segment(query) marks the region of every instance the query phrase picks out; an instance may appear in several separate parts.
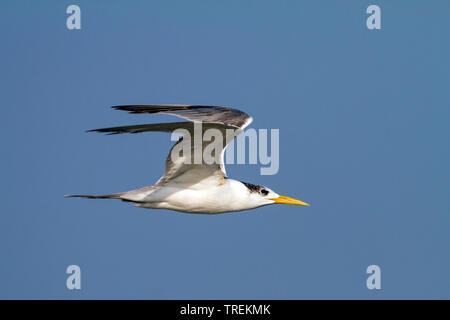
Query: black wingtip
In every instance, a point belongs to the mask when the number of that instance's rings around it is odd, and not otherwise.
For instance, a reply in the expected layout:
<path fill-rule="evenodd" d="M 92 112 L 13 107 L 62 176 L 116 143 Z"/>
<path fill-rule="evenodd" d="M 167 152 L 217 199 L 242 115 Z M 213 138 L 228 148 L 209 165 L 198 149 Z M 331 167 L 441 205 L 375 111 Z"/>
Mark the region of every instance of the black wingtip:
<path fill-rule="evenodd" d="M 144 112 L 140 110 L 139 111 L 139 107 L 143 107 L 139 105 L 121 105 L 119 106 L 114 106 L 110 107 L 113 108 L 115 110 L 128 111 L 128 113 L 132 114 L 145 113 L 145 110 Z"/>
<path fill-rule="evenodd" d="M 130 108 L 136 107 L 132 105 L 120 105 L 118 106 L 114 106 L 110 107 L 116 110 L 119 110 L 130 111 Z"/>
<path fill-rule="evenodd" d="M 115 110 L 129 111 L 129 112 L 131 111 L 126 108 L 128 106 L 123 106 L 123 105 L 121 106 L 112 106 L 111 108 Z"/>
<path fill-rule="evenodd" d="M 94 132 L 104 132 L 103 129 L 90 129 L 92 130 L 88 130 L 84 131 L 87 133 Z"/>
<path fill-rule="evenodd" d="M 105 135 L 115 135 L 121 133 L 120 131 L 112 131 L 108 128 L 103 128 L 105 129 L 97 129 L 87 130 L 86 133 L 95 132 L 101 133 L 105 133 Z"/>

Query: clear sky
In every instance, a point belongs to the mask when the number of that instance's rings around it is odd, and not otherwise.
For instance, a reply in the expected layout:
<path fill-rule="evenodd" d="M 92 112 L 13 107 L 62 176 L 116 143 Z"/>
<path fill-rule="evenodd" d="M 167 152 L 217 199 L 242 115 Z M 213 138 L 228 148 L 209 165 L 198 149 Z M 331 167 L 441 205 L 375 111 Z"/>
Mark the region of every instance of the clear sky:
<path fill-rule="evenodd" d="M 0 298 L 27 298 L 252 299 L 357 298 L 361 299 L 422 298 L 450 298 L 450 125 L 449 85 L 450 81 L 449 1 L 334 1 L 0 1 L 0 81 L 1 131 Z M 223 105 L 241 109 L 254 117 L 253 128 L 280 129 L 280 170 L 276 176 L 260 176 L 260 165 L 229 165 L 226 170 L 231 178 L 268 186 L 278 192 L 311 203 L 311 207 L 273 205 L 245 212 L 210 216 L 192 215 L 160 210 L 144 210 L 119 201 L 66 199 L 62 195 L 73 193 L 99 194 L 129 190 L 154 183 L 163 173 L 164 160 L 171 145 L 170 136 L 162 133 L 108 136 L 84 131 L 107 126 L 173 121 L 169 116 L 131 115 L 108 108 L 113 105 L 165 103 Z M 66 267 L 73 264 L 81 266 L 82 290 L 66 289 Z M 381 30 L 366 29 L 366 8 L 372 3 L 381 6 Z M 66 8 L 73 3 L 81 7 L 81 30 L 66 29 Z M 381 268 L 381 290 L 366 289 L 366 268 L 373 263 Z"/>

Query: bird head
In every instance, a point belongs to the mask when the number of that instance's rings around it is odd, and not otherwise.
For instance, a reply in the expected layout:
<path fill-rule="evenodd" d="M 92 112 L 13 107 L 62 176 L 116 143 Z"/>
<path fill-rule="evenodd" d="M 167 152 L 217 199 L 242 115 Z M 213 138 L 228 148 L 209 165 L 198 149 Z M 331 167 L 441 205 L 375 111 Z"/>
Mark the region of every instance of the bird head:
<path fill-rule="evenodd" d="M 287 204 L 296 205 L 309 206 L 309 204 L 294 198 L 289 197 L 280 195 L 269 188 L 265 186 L 251 184 L 242 182 L 249 190 L 249 194 L 250 200 L 254 205 L 260 206 L 272 204 Z"/>

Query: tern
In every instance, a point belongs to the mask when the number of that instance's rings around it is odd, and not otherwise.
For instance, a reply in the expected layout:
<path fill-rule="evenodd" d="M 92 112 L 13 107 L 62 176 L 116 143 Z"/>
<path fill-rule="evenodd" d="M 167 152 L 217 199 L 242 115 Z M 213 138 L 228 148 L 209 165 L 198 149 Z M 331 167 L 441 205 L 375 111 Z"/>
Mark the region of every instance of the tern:
<path fill-rule="evenodd" d="M 69 195 L 65 197 L 77 197 L 93 199 L 117 199 L 132 203 L 138 207 L 153 209 L 165 209 L 188 213 L 209 214 L 214 214 L 247 210 L 273 204 L 285 204 L 309 206 L 306 202 L 280 195 L 268 187 L 239 181 L 227 177 L 224 162 L 224 152 L 228 144 L 252 122 L 253 118 L 240 110 L 218 106 L 174 105 L 126 105 L 111 107 L 115 109 L 127 111 L 134 114 L 164 114 L 173 115 L 188 121 L 183 122 L 148 124 L 95 129 L 90 131 L 112 134 L 131 133 L 138 133 L 150 131 L 172 132 L 181 128 L 185 134 L 173 146 L 166 160 L 165 174 L 153 185 L 130 191 L 104 195 Z M 198 141 L 189 142 L 189 152 L 180 152 L 178 157 L 173 157 L 173 151 L 179 148 L 184 138 L 194 136 L 195 125 L 201 124 L 203 133 L 210 128 L 222 133 L 223 142 L 218 161 L 211 163 L 203 159 L 198 163 L 187 161 L 198 146 Z M 205 141 L 201 141 L 200 146 L 205 147 Z M 229 129 L 233 134 L 230 139 Z"/>

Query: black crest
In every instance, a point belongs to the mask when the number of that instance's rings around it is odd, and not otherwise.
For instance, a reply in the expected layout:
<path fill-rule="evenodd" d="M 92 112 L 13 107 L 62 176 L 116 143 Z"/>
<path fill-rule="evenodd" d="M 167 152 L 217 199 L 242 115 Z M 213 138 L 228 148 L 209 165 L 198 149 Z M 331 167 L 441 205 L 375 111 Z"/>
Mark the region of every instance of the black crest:
<path fill-rule="evenodd" d="M 241 181 L 241 183 L 242 183 L 248 188 L 250 192 L 260 192 L 260 191 L 262 187 L 262 186 L 257 185 L 244 182 Z"/>

